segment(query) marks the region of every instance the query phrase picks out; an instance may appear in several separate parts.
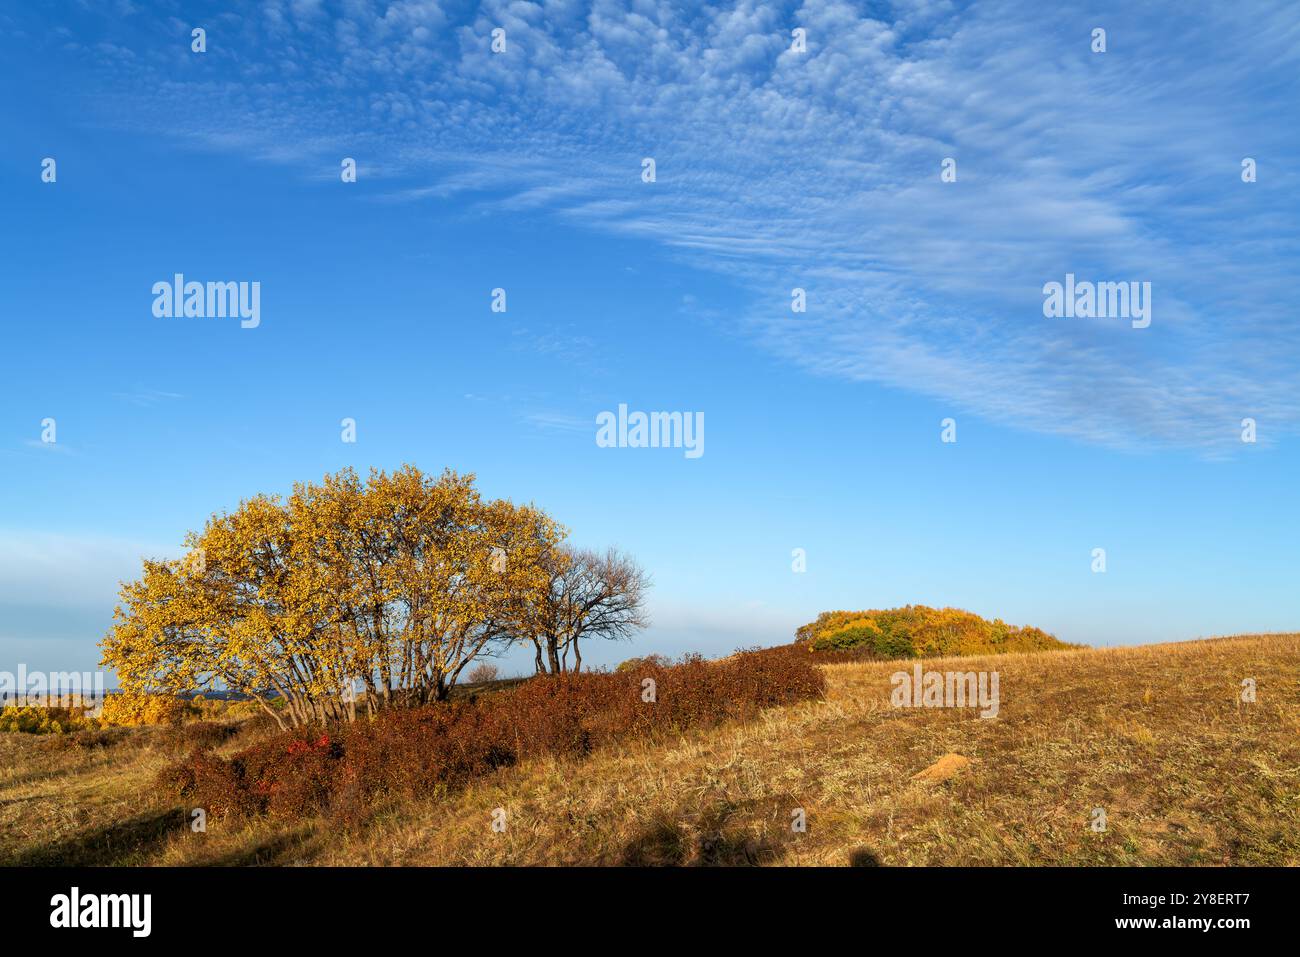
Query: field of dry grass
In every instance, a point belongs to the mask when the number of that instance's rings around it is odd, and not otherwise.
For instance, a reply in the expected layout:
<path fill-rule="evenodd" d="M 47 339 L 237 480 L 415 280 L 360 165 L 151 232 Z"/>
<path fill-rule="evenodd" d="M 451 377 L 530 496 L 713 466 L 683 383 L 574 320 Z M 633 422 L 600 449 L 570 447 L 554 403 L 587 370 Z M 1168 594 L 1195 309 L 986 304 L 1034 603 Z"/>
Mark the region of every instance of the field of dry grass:
<path fill-rule="evenodd" d="M 890 675 L 911 662 L 829 664 L 827 700 L 768 710 L 759 720 L 690 733 L 665 745 L 641 742 L 612 747 L 580 762 L 538 760 L 502 770 L 453 796 L 386 807 L 364 830 L 347 831 L 315 818 L 294 823 L 209 821 L 207 833 L 191 833 L 184 810 L 151 789 L 153 776 L 173 758 L 159 729 L 139 729 L 103 749 L 53 749 L 40 736 L 0 735 L 0 862 L 15 864 L 642 864 L 933 865 L 1300 864 L 1300 635 L 1272 635 L 1139 647 L 924 661 L 926 670 L 999 671 L 1001 704 L 997 719 L 980 719 L 977 709 L 892 709 Z M 1255 679 L 1257 702 L 1240 703 L 1241 681 Z M 946 755 L 954 770 L 913 779 Z M 1106 831 L 1091 830 L 1093 808 L 1105 809 Z M 791 830 L 792 813 L 802 808 L 807 832 Z M 496 808 L 506 809 L 505 831 L 491 828 Z"/>

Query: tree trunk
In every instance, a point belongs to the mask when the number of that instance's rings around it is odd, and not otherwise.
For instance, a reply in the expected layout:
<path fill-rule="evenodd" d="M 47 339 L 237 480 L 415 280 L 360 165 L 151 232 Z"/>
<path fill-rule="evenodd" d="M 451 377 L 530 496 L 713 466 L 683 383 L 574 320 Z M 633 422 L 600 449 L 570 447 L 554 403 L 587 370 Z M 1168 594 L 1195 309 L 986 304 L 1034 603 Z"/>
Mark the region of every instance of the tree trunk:
<path fill-rule="evenodd" d="M 287 731 L 289 729 L 279 712 L 274 709 L 265 698 L 256 694 L 251 695 L 259 705 L 276 723 L 281 731 Z"/>

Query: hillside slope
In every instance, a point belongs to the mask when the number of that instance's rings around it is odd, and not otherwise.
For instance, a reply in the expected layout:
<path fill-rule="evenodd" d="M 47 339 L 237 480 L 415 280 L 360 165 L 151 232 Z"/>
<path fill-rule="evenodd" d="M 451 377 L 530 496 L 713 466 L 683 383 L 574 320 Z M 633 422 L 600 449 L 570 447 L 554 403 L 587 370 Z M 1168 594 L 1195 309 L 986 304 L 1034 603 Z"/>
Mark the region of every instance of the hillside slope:
<path fill-rule="evenodd" d="M 667 745 L 636 744 L 611 748 L 577 764 L 543 760 L 505 769 L 455 795 L 388 808 L 369 828 L 350 835 L 314 819 L 289 826 L 266 821 L 232 827 L 216 821 L 200 836 L 176 825 L 182 810 L 157 804 L 148 789 L 148 775 L 164 761 L 146 745 L 92 756 L 45 752 L 18 734 L 0 737 L 0 858 L 16 862 L 408 864 L 1070 864 L 1300 864 L 1300 635 L 1242 637 L 1166 645 L 923 661 L 924 669 L 1000 672 L 999 717 L 982 720 L 974 709 L 901 709 L 890 707 L 891 674 L 915 662 L 828 664 L 828 700 L 769 710 L 757 721 L 690 734 Z M 792 813 L 801 807 L 807 818 L 807 833 L 791 832 Z M 1241 682 L 1256 682 L 1256 703 L 1240 702 Z M 913 778 L 947 755 L 952 757 L 929 780 Z M 491 830 L 496 807 L 508 813 L 505 833 Z M 1105 809 L 1106 831 L 1091 830 L 1095 808 Z"/>
<path fill-rule="evenodd" d="M 980 719 L 973 710 L 890 708 L 890 677 L 899 663 L 830 665 L 829 700 L 769 712 L 765 720 L 694 737 L 668 749 L 635 748 L 598 757 L 575 776 L 556 766 L 540 766 L 468 792 L 432 819 L 398 815 L 372 845 L 331 851 L 325 859 L 340 862 L 589 863 L 994 864 L 1298 864 L 1300 852 L 1300 635 L 923 663 L 927 669 L 999 670 L 1002 706 L 997 719 Z M 950 752 L 970 759 L 969 768 L 939 784 L 911 779 Z M 487 810 L 509 807 L 513 824 L 505 836 L 485 831 Z M 1239 705 L 1240 681 L 1255 678 L 1258 702 Z M 792 809 L 805 808 L 808 832 L 791 833 Z M 1107 832 L 1089 829 L 1095 807 L 1106 809 Z"/>

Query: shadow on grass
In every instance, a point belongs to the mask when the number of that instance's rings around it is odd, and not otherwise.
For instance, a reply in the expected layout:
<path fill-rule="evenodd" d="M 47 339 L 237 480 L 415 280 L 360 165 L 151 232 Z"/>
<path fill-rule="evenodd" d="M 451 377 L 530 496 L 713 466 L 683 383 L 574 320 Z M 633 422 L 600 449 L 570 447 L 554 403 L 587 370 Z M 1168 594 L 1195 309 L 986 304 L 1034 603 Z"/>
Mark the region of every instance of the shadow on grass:
<path fill-rule="evenodd" d="M 189 818 L 183 809 L 175 808 L 145 814 L 44 847 L 27 850 L 8 860 L 0 860 L 0 866 L 137 866 L 143 864 L 151 851 L 161 850 L 173 835 L 191 835 Z M 273 835 L 244 847 L 229 850 L 206 859 L 193 859 L 190 863 L 196 866 L 235 867 L 276 865 L 285 866 L 306 863 L 318 848 L 316 843 L 308 838 L 309 831 L 297 831 Z M 203 840 L 202 835 L 195 835 L 195 840 Z"/>
<path fill-rule="evenodd" d="M 315 848 L 315 842 L 305 841 L 302 832 L 276 835 L 252 846 L 238 849 L 202 862 L 203 866 L 230 867 L 271 866 L 288 866 L 306 863 Z"/>
<path fill-rule="evenodd" d="M 188 827 L 186 815 L 180 808 L 144 814 L 46 846 L 23 851 L 5 863 L 11 866 L 99 866 L 129 864 L 133 857 L 163 844 L 169 835 Z"/>
<path fill-rule="evenodd" d="M 683 827 L 680 821 L 666 816 L 655 818 L 622 847 L 619 861 L 622 865 L 635 867 L 710 866 L 756 866 L 775 863 L 786 857 L 791 841 L 799 839 L 792 832 L 779 827 L 756 836 L 750 828 L 727 823 L 740 806 L 721 803 L 707 809 L 692 827 Z M 786 806 L 794 806 L 792 798 L 747 805 L 753 819 L 780 820 Z M 876 853 L 867 846 L 857 846 L 848 852 L 848 864 L 853 867 L 883 867 Z"/>
<path fill-rule="evenodd" d="M 852 850 L 849 855 L 849 865 L 852 867 L 878 867 L 883 866 L 877 855 L 872 851 L 865 847 L 857 847 Z"/>
<path fill-rule="evenodd" d="M 756 866 L 775 862 L 785 855 L 785 847 L 765 835 L 758 837 L 739 828 L 725 826 L 726 813 L 713 810 L 700 821 L 700 832 L 693 838 L 672 822 L 663 819 L 652 822 L 623 846 L 619 862 L 625 866 L 642 867 L 665 866 Z"/>

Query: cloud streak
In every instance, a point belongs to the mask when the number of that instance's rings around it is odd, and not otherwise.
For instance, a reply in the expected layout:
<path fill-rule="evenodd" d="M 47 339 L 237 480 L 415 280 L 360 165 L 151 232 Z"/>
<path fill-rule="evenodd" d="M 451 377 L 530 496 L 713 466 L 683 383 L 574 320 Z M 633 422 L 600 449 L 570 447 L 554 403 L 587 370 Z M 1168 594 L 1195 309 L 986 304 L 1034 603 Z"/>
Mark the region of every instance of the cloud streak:
<path fill-rule="evenodd" d="M 97 110 L 107 123 L 152 130 L 153 117 L 203 116 L 203 124 L 173 132 L 207 147 L 300 166 L 308 178 L 347 154 L 381 172 L 388 202 L 465 202 L 506 217 L 520 211 L 663 245 L 684 261 L 728 275 L 747 293 L 737 329 L 807 372 L 904 388 L 990 420 L 1109 446 L 1226 449 L 1236 445 L 1242 417 L 1259 419 L 1262 440 L 1300 431 L 1300 329 L 1291 318 L 1297 249 L 1294 103 L 1300 90 L 1300 24 L 1285 3 L 1239 3 L 1226 10 L 1104 8 L 1088 20 L 1028 3 L 895 3 L 888 11 L 831 0 L 777 6 L 752 1 L 725 5 L 489 2 L 462 20 L 433 2 L 348 2 L 243 5 L 210 31 L 210 59 L 165 53 L 159 27 L 138 19 L 104 24 L 106 42 L 135 52 L 114 58 Z M 1046 320 L 1041 287 L 1068 272 L 1094 280 L 1151 281 L 1155 314 L 1150 330 L 1108 320 Z M 1260 162 L 1260 182 L 1242 184 L 1238 164 L 1247 155 Z M 808 313 L 789 312 L 793 286 L 808 289 Z M 1089 51 L 1090 30 L 1108 28 L 1108 52 Z M 807 30 L 808 53 L 790 51 L 790 29 Z M 940 161 L 957 159 L 957 183 L 940 183 Z M 640 182 L 641 159 L 656 158 L 658 182 Z M 490 32 L 506 29 L 507 53 L 491 53 Z"/>

